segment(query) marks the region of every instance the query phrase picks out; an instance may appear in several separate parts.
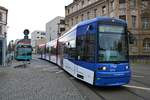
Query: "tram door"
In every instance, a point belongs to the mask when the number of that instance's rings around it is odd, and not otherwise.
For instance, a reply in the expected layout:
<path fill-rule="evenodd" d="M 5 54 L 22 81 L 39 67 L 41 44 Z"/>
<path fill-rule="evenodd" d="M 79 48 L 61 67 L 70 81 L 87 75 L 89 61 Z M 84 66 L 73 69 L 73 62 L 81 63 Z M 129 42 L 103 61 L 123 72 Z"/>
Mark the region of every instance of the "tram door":
<path fill-rule="evenodd" d="M 2 54 L 3 48 L 3 42 L 4 41 L 0 40 L 0 65 L 2 65 L 3 57 L 3 52 Z"/>

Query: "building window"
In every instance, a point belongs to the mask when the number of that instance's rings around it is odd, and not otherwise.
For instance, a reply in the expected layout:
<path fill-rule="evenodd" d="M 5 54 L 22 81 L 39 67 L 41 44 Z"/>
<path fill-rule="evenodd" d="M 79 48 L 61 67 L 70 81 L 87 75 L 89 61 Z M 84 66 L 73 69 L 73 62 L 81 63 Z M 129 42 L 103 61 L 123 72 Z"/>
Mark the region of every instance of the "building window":
<path fill-rule="evenodd" d="M 84 14 L 82 14 L 81 17 L 81 21 L 85 20 L 84 19 Z"/>
<path fill-rule="evenodd" d="M 68 15 L 70 13 L 70 9 L 68 9 Z"/>
<path fill-rule="evenodd" d="M 79 8 L 79 4 L 77 4 L 76 7 L 76 12 Z"/>
<path fill-rule="evenodd" d="M 81 2 L 82 8 L 84 5 L 84 0 Z"/>
<path fill-rule="evenodd" d="M 65 24 L 67 26 L 69 26 L 69 21 L 70 20 L 66 19 Z"/>
<path fill-rule="evenodd" d="M 90 19 L 90 12 L 87 12 L 87 19 Z"/>
<path fill-rule="evenodd" d="M 89 5 L 90 3 L 91 5 L 91 0 L 87 0 Z"/>
<path fill-rule="evenodd" d="M 132 28 L 135 29 L 136 27 L 136 16 L 132 15 Z"/>
<path fill-rule="evenodd" d="M 60 19 L 60 24 L 63 25 L 65 24 L 65 20 L 64 19 Z"/>
<path fill-rule="evenodd" d="M 2 13 L 0 11 L 0 21 L 2 21 Z"/>
<path fill-rule="evenodd" d="M 141 6 L 142 10 L 146 10 L 144 9 L 149 6 L 149 4 L 148 6 L 149 2 L 148 4 L 149 0 L 142 0 L 141 2 Z"/>
<path fill-rule="evenodd" d="M 42 32 L 41 31 L 41 35 L 46 35 L 46 33 Z"/>
<path fill-rule="evenodd" d="M 136 36 L 134 36 L 134 40 L 133 45 L 136 46 L 137 46 L 138 42 L 138 40 Z"/>
<path fill-rule="evenodd" d="M 144 17 L 143 19 L 142 17 L 142 29 L 150 29 L 150 19 L 148 17 Z"/>
<path fill-rule="evenodd" d="M 102 9 L 102 14 L 105 15 L 106 13 L 106 6 L 103 6 Z"/>
<path fill-rule="evenodd" d="M 135 8 L 136 6 L 136 0 L 131 0 L 130 3 L 131 8 Z"/>
<path fill-rule="evenodd" d="M 114 4 L 114 0 L 113 0 L 109 3 L 111 4 L 111 9 L 114 10 L 115 8 Z"/>
<path fill-rule="evenodd" d="M 125 15 L 121 15 L 120 14 L 119 19 L 125 20 L 126 22 L 126 16 Z"/>
<path fill-rule="evenodd" d="M 150 38 L 145 38 L 143 41 L 143 46 L 145 51 L 150 51 Z"/>
<path fill-rule="evenodd" d="M 125 3 L 125 0 L 119 0 L 119 4 Z"/>
<path fill-rule="evenodd" d="M 72 5 L 72 13 L 74 11 L 74 7 Z"/>
<path fill-rule="evenodd" d="M 78 15 L 76 18 L 76 25 L 78 22 Z"/>
<path fill-rule="evenodd" d="M 68 22 L 68 26 L 70 29 L 71 25 L 71 19 L 69 19 Z"/>
<path fill-rule="evenodd" d="M 74 13 L 77 9 L 77 5 L 74 5 Z"/>
<path fill-rule="evenodd" d="M 94 9 L 94 18 L 97 17 L 97 9 Z"/>
<path fill-rule="evenodd" d="M 73 17 L 71 20 L 71 24 L 73 27 Z"/>

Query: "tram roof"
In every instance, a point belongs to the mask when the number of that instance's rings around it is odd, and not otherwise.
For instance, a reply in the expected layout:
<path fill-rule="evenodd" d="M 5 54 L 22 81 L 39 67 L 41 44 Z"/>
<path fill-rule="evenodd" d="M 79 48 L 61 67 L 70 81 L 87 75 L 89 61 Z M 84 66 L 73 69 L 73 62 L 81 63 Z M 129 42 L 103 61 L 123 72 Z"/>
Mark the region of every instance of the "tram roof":
<path fill-rule="evenodd" d="M 125 24 L 126 24 L 126 21 L 125 21 L 121 19 L 114 18 L 105 16 L 101 17 L 96 17 L 96 18 L 83 21 L 78 24 L 77 23 L 77 27 L 84 25 L 89 24 L 93 22 L 102 21 L 102 22 L 105 21 L 115 20 L 115 22 L 119 22 Z"/>
<path fill-rule="evenodd" d="M 122 24 L 126 24 L 126 21 L 125 21 L 121 19 L 113 18 L 105 16 L 101 16 L 103 17 L 96 17 L 96 18 L 83 21 L 77 24 L 64 34 L 59 38 L 62 38 L 63 37 L 74 30 L 78 27 L 88 24 L 99 21 L 99 22 L 102 21 L 100 22 L 107 21 L 105 22 L 112 20 L 110 21 L 115 20 L 115 22 L 122 23 Z"/>

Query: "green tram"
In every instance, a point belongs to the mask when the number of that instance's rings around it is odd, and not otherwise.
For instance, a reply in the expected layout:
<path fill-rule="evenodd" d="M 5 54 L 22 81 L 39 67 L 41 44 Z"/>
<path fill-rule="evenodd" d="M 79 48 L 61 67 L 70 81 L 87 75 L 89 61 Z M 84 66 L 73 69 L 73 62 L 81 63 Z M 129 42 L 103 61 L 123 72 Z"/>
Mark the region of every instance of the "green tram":
<path fill-rule="evenodd" d="M 15 50 L 15 59 L 21 61 L 30 61 L 32 58 L 32 46 L 29 44 L 17 44 Z"/>

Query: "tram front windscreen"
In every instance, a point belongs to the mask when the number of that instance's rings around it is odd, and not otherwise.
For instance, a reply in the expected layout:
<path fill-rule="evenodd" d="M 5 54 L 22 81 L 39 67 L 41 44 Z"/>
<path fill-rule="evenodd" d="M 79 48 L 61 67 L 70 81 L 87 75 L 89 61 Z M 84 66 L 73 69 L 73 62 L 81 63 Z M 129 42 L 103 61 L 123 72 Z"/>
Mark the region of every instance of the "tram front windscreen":
<path fill-rule="evenodd" d="M 128 39 L 126 35 L 127 35 L 126 31 L 125 26 L 121 26 L 107 25 L 99 25 L 99 34 L 98 32 L 99 38 L 98 36 L 99 40 L 98 43 L 99 41 L 98 49 L 99 47 L 98 54 L 98 61 L 101 62 L 106 62 L 123 61 L 128 61 Z"/>

